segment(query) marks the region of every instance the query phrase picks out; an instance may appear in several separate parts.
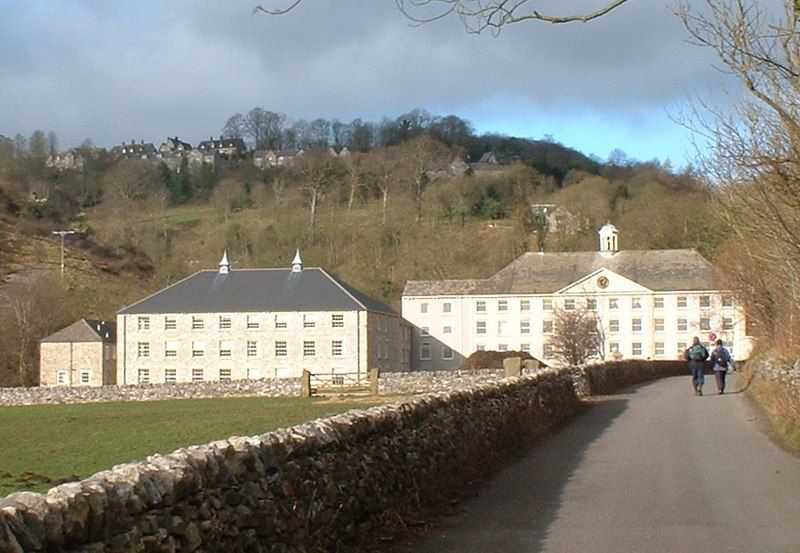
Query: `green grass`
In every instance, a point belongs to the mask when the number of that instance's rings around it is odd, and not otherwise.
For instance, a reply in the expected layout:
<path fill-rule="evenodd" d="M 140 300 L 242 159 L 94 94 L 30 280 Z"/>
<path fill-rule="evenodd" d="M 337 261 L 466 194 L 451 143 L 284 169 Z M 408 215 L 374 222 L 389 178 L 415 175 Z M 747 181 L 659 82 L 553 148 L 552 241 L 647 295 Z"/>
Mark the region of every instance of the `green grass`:
<path fill-rule="evenodd" d="M 367 407 L 366 403 L 330 402 L 305 398 L 223 398 L 206 399 L 34 406 L 0 408 L 0 497 L 16 491 L 44 491 L 61 482 L 82 478 L 120 463 L 141 460 L 153 453 L 169 453 L 181 447 L 208 442 L 236 435 L 245 436 L 255 435 L 354 408 Z"/>

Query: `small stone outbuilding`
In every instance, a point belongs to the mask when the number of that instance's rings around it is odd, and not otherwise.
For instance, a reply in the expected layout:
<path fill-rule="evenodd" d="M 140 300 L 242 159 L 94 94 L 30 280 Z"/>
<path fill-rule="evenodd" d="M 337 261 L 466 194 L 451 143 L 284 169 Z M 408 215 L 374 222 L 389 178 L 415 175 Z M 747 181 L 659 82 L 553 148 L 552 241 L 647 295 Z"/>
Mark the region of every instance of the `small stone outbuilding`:
<path fill-rule="evenodd" d="M 116 323 L 98 320 L 82 319 L 73 324 L 41 340 L 40 345 L 40 386 L 98 386 L 116 384 Z"/>

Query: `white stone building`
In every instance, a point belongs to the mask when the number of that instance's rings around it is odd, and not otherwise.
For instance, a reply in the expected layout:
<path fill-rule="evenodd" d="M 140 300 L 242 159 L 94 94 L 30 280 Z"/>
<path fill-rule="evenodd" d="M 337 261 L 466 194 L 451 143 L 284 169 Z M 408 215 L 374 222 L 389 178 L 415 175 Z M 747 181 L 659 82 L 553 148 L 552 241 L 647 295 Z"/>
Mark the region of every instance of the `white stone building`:
<path fill-rule="evenodd" d="M 333 277 L 322 268 L 304 268 L 298 252 L 291 268 L 232 270 L 225 254 L 217 271 L 201 271 L 120 311 L 117 316 L 118 340 L 117 384 L 126 384 L 229 380 L 271 377 L 298 377 L 304 368 L 317 375 L 348 374 L 365 376 L 369 369 L 378 368 L 383 371 L 410 371 L 411 327 L 388 307 Z"/>
<path fill-rule="evenodd" d="M 595 312 L 603 330 L 604 346 L 600 354 L 606 358 L 641 359 L 676 359 L 697 335 L 706 343 L 716 336 L 724 340 L 736 358 L 747 358 L 751 348 L 743 311 L 735 302 L 733 295 L 712 285 L 710 263 L 694 250 L 618 250 L 618 230 L 609 223 L 600 230 L 600 252 L 526 253 L 491 277 L 480 280 L 407 281 L 402 300 L 402 316 L 414 325 L 412 356 L 412 366 L 416 371 L 458 367 L 464 359 L 476 350 L 522 350 L 547 363 L 556 363 L 549 341 L 554 331 L 556 310 L 590 309 Z"/>

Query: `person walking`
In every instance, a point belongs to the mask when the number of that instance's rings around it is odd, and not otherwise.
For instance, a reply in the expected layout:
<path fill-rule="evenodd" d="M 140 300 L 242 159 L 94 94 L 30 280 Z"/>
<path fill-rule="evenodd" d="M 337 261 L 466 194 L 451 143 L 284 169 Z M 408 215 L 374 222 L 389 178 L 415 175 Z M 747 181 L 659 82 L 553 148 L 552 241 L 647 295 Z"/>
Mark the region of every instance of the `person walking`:
<path fill-rule="evenodd" d="M 714 374 L 719 395 L 724 393 L 726 376 L 729 369 L 732 368 L 733 362 L 731 354 L 724 346 L 723 340 L 719 339 L 716 342 L 716 346 L 711 355 L 711 359 L 712 369 Z"/>
<path fill-rule="evenodd" d="M 709 356 L 709 352 L 700 342 L 699 337 L 694 337 L 692 345 L 684 353 L 685 360 L 689 362 L 689 367 L 692 373 L 692 381 L 695 395 L 702 396 L 702 389 L 704 382 L 705 361 Z"/>

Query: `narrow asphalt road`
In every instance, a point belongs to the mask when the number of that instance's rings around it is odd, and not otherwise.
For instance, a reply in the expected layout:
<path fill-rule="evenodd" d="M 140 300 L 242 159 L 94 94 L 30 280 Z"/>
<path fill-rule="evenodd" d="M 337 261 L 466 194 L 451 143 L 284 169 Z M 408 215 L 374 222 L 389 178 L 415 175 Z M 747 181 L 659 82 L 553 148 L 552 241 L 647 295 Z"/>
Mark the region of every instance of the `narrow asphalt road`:
<path fill-rule="evenodd" d="M 465 504 L 466 513 L 444 519 L 428 536 L 408 548 L 419 552 L 704 552 L 732 551 L 773 553 L 800 551 L 800 460 L 777 447 L 759 430 L 757 415 L 741 393 L 717 395 L 712 382 L 707 381 L 704 397 L 694 397 L 688 376 L 661 380 L 597 400 L 586 412 L 530 451 L 529 455 L 502 470 Z"/>

